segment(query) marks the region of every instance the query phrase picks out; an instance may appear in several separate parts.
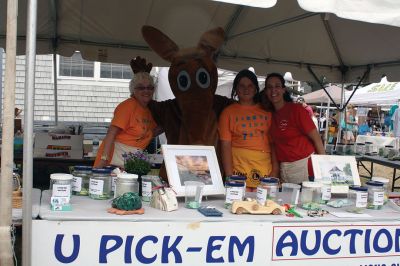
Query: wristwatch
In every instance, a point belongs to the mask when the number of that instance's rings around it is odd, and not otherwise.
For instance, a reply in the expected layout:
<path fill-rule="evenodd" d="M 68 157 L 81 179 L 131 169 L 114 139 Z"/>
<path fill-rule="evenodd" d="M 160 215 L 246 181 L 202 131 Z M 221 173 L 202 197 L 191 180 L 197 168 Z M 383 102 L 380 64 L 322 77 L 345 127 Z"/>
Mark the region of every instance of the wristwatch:
<path fill-rule="evenodd" d="M 102 160 L 107 161 L 108 160 L 108 156 L 103 154 L 100 158 Z"/>

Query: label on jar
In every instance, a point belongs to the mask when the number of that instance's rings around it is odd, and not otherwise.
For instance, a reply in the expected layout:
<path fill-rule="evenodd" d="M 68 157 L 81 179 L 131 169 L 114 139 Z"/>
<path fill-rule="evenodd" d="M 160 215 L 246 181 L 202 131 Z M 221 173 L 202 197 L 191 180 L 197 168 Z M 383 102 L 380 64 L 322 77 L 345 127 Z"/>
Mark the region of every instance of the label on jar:
<path fill-rule="evenodd" d="M 116 186 L 116 184 L 117 176 L 111 176 L 112 180 L 112 185 L 111 183 L 112 187 L 112 191 L 115 192 Z"/>
<path fill-rule="evenodd" d="M 382 191 L 380 192 L 374 192 L 373 195 L 373 205 L 375 206 L 379 206 L 384 204 L 384 192 Z"/>
<path fill-rule="evenodd" d="M 269 198 L 275 198 L 276 196 L 277 191 L 277 187 L 276 186 L 273 186 L 269 187 Z"/>
<path fill-rule="evenodd" d="M 257 187 L 257 200 L 258 204 L 262 205 L 266 205 L 265 204 L 267 197 L 268 193 L 267 189 L 265 189 L 261 187 Z"/>
<path fill-rule="evenodd" d="M 151 197 L 152 195 L 152 182 L 143 182 L 142 180 L 142 196 L 147 197 Z"/>
<path fill-rule="evenodd" d="M 234 201 L 238 200 L 242 200 L 243 198 L 243 188 L 241 187 L 230 187 L 226 189 L 226 198 L 225 202 L 227 203 L 231 203 Z"/>
<path fill-rule="evenodd" d="M 71 191 L 71 185 L 65 185 L 53 184 L 52 191 L 52 196 L 55 197 L 70 197 Z"/>
<path fill-rule="evenodd" d="M 330 200 L 331 198 L 331 187 L 329 186 L 325 186 L 327 187 L 323 186 L 321 191 L 322 193 L 322 200 Z"/>
<path fill-rule="evenodd" d="M 357 208 L 366 208 L 367 204 L 368 197 L 368 193 L 366 192 L 357 192 L 356 195 L 356 202 L 355 204 Z"/>
<path fill-rule="evenodd" d="M 103 180 L 91 179 L 90 178 L 89 189 L 89 193 L 95 195 L 103 195 L 104 182 Z"/>
<path fill-rule="evenodd" d="M 72 190 L 76 192 L 80 192 L 82 189 L 82 179 L 81 177 L 73 176 L 72 183 Z"/>

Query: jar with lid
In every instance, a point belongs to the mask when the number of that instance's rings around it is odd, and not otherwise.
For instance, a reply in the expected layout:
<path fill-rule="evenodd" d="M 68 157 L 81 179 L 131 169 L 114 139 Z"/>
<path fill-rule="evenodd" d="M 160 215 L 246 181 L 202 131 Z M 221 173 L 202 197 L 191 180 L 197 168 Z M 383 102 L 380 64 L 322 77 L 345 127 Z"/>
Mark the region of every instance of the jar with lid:
<path fill-rule="evenodd" d="M 231 176 L 227 176 L 225 181 L 226 183 L 229 182 L 239 183 L 243 184 L 243 188 L 244 192 L 243 195 L 245 195 L 246 187 L 246 176 L 240 175 L 233 175 Z"/>
<path fill-rule="evenodd" d="M 335 150 L 337 155 L 344 155 L 345 153 L 346 145 L 343 143 L 337 143 L 336 148 Z"/>
<path fill-rule="evenodd" d="M 389 179 L 382 177 L 372 177 L 372 181 L 377 181 L 383 183 L 384 195 L 384 203 L 385 205 L 388 201 L 389 195 L 390 190 L 389 192 Z"/>
<path fill-rule="evenodd" d="M 93 168 L 92 173 L 92 177 L 90 178 L 89 185 L 89 197 L 93 199 L 103 200 L 111 198 L 111 181 L 112 183 L 111 176 L 111 169 L 101 168 L 95 169 L 97 168 Z"/>
<path fill-rule="evenodd" d="M 264 205 L 267 199 L 274 200 L 276 199 L 276 195 L 278 190 L 278 179 L 270 177 L 266 178 L 261 178 L 260 183 L 257 188 L 257 200 L 260 205 Z"/>
<path fill-rule="evenodd" d="M 111 178 L 111 192 L 110 196 L 112 197 L 114 194 L 116 187 L 117 173 L 114 171 L 117 167 L 110 165 L 103 168 L 111 170 L 111 174 L 110 172 Z M 121 172 L 119 171 L 118 171 L 119 173 Z"/>
<path fill-rule="evenodd" d="M 89 181 L 92 174 L 92 167 L 88 166 L 74 166 L 72 173 L 73 177 L 72 184 L 72 191 L 74 195 L 87 196 L 89 195 Z"/>
<path fill-rule="evenodd" d="M 367 208 L 377 210 L 382 209 L 382 207 L 384 203 L 384 192 L 383 183 L 378 181 L 368 181 L 367 180 L 366 185 L 368 189 L 368 197 Z"/>
<path fill-rule="evenodd" d="M 244 197 L 244 192 L 243 194 L 244 188 L 244 184 L 242 183 L 226 182 L 225 185 L 226 189 L 226 193 L 225 204 L 224 203 L 225 208 L 230 209 L 233 202 L 234 201 L 242 201 Z"/>
<path fill-rule="evenodd" d="M 326 152 L 326 154 L 331 155 L 334 153 L 334 145 L 332 144 L 326 144 L 325 148 Z"/>
<path fill-rule="evenodd" d="M 142 185 L 142 200 L 146 202 L 150 202 L 151 200 L 153 190 L 153 186 L 154 187 L 162 185 L 162 183 L 158 182 L 159 184 L 158 185 L 155 183 L 161 179 L 157 176 L 151 175 L 143 175 L 142 178 L 141 187 Z"/>
<path fill-rule="evenodd" d="M 369 188 L 365 187 L 350 185 L 349 188 L 347 199 L 349 203 L 348 207 L 345 209 L 349 212 L 356 213 L 363 213 L 367 206 L 368 196 L 368 189 Z"/>
<path fill-rule="evenodd" d="M 364 155 L 365 153 L 365 144 L 363 143 L 356 143 L 356 155 Z"/>
<path fill-rule="evenodd" d="M 395 159 L 399 158 L 399 150 L 394 148 L 390 148 L 388 152 L 388 159 L 391 160 L 397 160 Z"/>
<path fill-rule="evenodd" d="M 117 177 L 115 191 L 114 196 L 115 198 L 124 194 L 125 193 L 130 192 L 139 193 L 139 185 L 137 181 L 138 177 L 138 175 L 134 174 L 124 173 L 120 173 Z"/>
<path fill-rule="evenodd" d="M 73 176 L 70 174 L 58 173 L 54 173 L 50 175 L 50 188 L 52 191 L 52 196 L 55 197 L 71 197 L 72 193 L 72 182 Z"/>
<path fill-rule="evenodd" d="M 303 183 L 302 181 L 301 201 L 303 208 L 306 205 L 312 204 L 316 207 L 321 202 L 322 196 L 321 190 L 322 186 L 322 184 L 318 182 L 304 181 Z"/>
<path fill-rule="evenodd" d="M 389 150 L 395 148 L 391 145 L 385 145 L 383 153 L 383 157 L 388 158 Z"/>
<path fill-rule="evenodd" d="M 329 180 L 324 180 L 320 182 L 322 184 L 321 191 L 321 204 L 325 204 L 329 202 L 331 198 L 331 186 L 332 182 Z"/>

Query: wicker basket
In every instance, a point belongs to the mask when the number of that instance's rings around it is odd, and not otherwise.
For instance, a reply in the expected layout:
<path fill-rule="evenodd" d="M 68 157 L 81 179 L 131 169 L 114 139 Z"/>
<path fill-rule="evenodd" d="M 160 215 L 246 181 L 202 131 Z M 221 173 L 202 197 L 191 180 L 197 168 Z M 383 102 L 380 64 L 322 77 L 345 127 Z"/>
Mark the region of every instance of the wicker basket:
<path fill-rule="evenodd" d="M 22 208 L 22 193 L 21 189 L 17 189 L 19 190 L 13 191 L 12 196 L 12 208 Z"/>

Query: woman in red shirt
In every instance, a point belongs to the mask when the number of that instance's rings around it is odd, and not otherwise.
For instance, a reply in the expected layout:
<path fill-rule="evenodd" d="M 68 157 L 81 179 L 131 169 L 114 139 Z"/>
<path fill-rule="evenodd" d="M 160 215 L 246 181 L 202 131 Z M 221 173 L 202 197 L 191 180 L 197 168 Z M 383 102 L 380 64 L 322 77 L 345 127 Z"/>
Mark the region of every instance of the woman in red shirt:
<path fill-rule="evenodd" d="M 273 113 L 270 134 L 276 156 L 280 166 L 280 174 L 283 182 L 298 183 L 309 180 L 309 177 L 313 177 L 313 173 L 310 156 L 314 153 L 321 154 L 325 154 L 324 148 L 319 134 L 311 118 L 302 105 L 293 103 L 288 92 L 286 90 L 284 78 L 281 74 L 275 73 L 267 75 L 265 85 L 264 93 L 268 104 L 272 105 Z"/>

